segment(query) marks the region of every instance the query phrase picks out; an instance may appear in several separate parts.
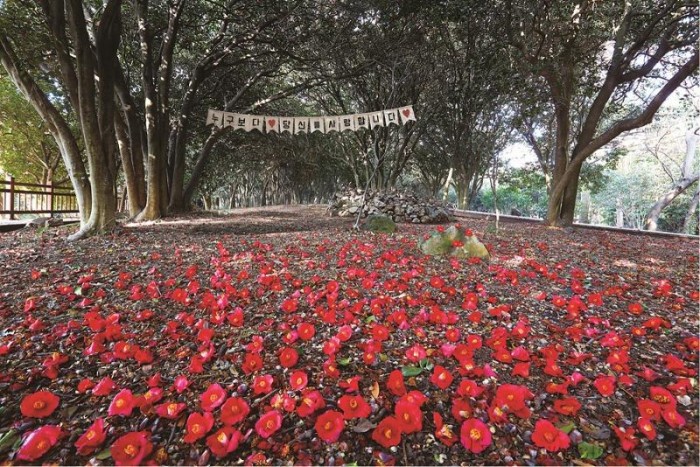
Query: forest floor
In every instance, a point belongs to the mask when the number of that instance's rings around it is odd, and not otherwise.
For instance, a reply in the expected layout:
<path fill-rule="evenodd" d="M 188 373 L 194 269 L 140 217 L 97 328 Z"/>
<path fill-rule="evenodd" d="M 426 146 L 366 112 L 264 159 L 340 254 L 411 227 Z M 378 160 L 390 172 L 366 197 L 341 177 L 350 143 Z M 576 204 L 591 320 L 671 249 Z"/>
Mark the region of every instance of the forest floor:
<path fill-rule="evenodd" d="M 418 240 L 436 231 L 436 226 L 399 225 L 399 233 L 388 235 L 351 231 L 352 220 L 327 217 L 323 206 L 243 209 L 226 216 L 192 215 L 145 224 L 121 226 L 112 234 L 68 244 L 65 239 L 75 227 L 39 231 L 27 229 L 0 236 L 0 460 L 11 463 L 110 464 L 412 464 L 699 464 L 698 433 L 698 240 L 650 237 L 601 231 L 548 229 L 538 224 L 502 223 L 497 231 L 491 221 L 460 219 L 491 250 L 491 261 L 425 257 L 416 247 Z"/>

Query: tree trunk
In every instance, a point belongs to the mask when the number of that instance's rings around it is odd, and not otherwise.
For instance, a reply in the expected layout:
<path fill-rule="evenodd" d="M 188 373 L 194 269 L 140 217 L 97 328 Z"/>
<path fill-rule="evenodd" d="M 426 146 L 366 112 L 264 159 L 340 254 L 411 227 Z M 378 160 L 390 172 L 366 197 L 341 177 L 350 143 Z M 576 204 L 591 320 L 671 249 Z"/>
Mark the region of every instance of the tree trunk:
<path fill-rule="evenodd" d="M 622 202 L 622 200 L 618 197 L 616 200 L 616 227 L 621 228 L 625 227 L 624 226 L 624 212 Z"/>
<path fill-rule="evenodd" d="M 106 5 L 95 34 L 94 52 L 87 30 L 87 25 L 81 0 L 69 0 L 69 22 L 75 50 L 80 106 L 78 112 L 89 166 L 92 195 L 92 206 L 90 216 L 86 224 L 76 233 L 70 236 L 68 240 L 76 240 L 95 233 L 103 233 L 111 229 L 116 223 L 115 171 L 116 141 L 114 131 L 114 76 L 117 60 L 116 52 L 118 47 L 121 33 L 121 0 L 112 0 Z"/>
<path fill-rule="evenodd" d="M 127 135 L 127 131 L 123 120 L 119 112 L 115 112 L 115 127 L 125 180 L 125 190 L 127 197 L 125 204 L 128 206 L 129 215 L 132 219 L 139 214 L 144 207 L 140 203 L 138 194 L 139 190 L 138 187 L 139 181 L 135 173 L 131 151 L 132 146 Z M 143 178 L 140 182 L 143 183 Z"/>
<path fill-rule="evenodd" d="M 699 180 L 699 176 L 697 174 L 689 178 L 684 178 L 677 181 L 675 185 L 657 200 L 657 201 L 647 214 L 644 224 L 644 230 L 656 231 L 658 226 L 658 219 L 661 213 L 667 206 L 671 204 L 674 199 Z"/>
<path fill-rule="evenodd" d="M 24 69 L 20 68 L 21 61 L 16 54 L 9 39 L 4 35 L 0 35 L 0 61 L 15 85 L 46 123 L 49 131 L 56 142 L 64 162 L 76 196 L 79 212 L 81 227 L 85 225 L 90 217 L 91 203 L 91 193 L 90 182 L 80 152 L 77 142 L 68 124 L 34 80 Z"/>
<path fill-rule="evenodd" d="M 691 201 L 685 216 L 683 226 L 683 232 L 686 233 L 694 233 L 690 231 L 690 227 L 693 216 L 698 210 L 698 204 L 700 200 L 700 190 L 697 190 L 694 195 Z M 698 224 L 700 224 L 700 215 L 699 217 Z"/>

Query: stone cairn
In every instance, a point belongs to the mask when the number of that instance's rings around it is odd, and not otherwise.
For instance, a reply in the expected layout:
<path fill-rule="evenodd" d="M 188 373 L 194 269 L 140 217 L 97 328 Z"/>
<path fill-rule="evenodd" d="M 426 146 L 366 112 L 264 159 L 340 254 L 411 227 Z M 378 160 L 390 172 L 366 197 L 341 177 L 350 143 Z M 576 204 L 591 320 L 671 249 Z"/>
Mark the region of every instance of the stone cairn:
<path fill-rule="evenodd" d="M 349 217 L 357 216 L 358 212 L 363 209 L 361 218 L 371 215 L 383 215 L 389 217 L 395 222 L 400 222 L 418 224 L 437 224 L 452 221 L 452 209 L 445 203 L 432 199 L 422 198 L 410 193 L 394 191 L 388 192 L 370 190 L 367 194 L 367 199 L 362 209 L 364 189 L 349 189 L 335 194 L 330 202 L 329 211 L 332 216 Z"/>

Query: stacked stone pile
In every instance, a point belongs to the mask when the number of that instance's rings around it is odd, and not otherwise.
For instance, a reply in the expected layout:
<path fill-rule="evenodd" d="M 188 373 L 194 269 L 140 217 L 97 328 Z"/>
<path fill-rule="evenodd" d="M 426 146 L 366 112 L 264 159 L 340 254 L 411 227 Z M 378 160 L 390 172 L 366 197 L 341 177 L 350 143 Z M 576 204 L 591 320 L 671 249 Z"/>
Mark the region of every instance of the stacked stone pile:
<path fill-rule="evenodd" d="M 363 208 L 363 200 L 364 190 L 358 189 L 349 189 L 335 194 L 329 207 L 330 214 L 345 217 L 356 216 L 362 208 L 362 217 L 373 215 L 383 215 L 389 217 L 396 222 L 420 224 L 433 224 L 449 222 L 452 218 L 452 210 L 447 204 L 433 199 L 422 198 L 410 193 L 394 191 L 390 192 L 376 191 L 369 191 Z"/>

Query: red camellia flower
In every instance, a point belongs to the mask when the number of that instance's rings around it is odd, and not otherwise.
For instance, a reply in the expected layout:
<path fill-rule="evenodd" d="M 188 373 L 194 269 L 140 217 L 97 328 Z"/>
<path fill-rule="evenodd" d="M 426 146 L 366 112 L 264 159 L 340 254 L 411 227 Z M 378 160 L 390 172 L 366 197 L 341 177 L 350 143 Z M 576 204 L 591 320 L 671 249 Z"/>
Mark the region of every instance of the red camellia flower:
<path fill-rule="evenodd" d="M 92 394 L 98 396 L 102 396 L 109 395 L 115 388 L 115 384 L 113 380 L 108 376 L 102 379 L 94 386 L 92 390 Z"/>
<path fill-rule="evenodd" d="M 676 400 L 674 396 L 667 390 L 661 387 L 657 386 L 653 386 L 649 389 L 651 400 L 655 401 L 665 407 L 669 405 L 674 408 L 676 407 Z"/>
<path fill-rule="evenodd" d="M 315 328 L 313 324 L 307 322 L 303 322 L 298 325 L 297 330 L 299 338 L 305 341 L 311 340 L 315 334 Z"/>
<path fill-rule="evenodd" d="M 397 396 L 403 396 L 406 392 L 406 388 L 404 382 L 404 378 L 402 372 L 399 370 L 395 370 L 390 373 L 387 382 L 387 387 L 393 394 Z"/>
<path fill-rule="evenodd" d="M 454 418 L 459 422 L 461 422 L 473 416 L 473 409 L 470 404 L 466 399 L 462 398 L 455 398 L 452 402 L 451 412 Z"/>
<path fill-rule="evenodd" d="M 656 436 L 656 432 L 655 428 L 653 424 L 648 418 L 639 417 L 637 425 L 641 433 L 650 440 L 654 440 Z"/>
<path fill-rule="evenodd" d="M 404 395 L 400 398 L 399 402 L 403 402 L 415 405 L 422 408 L 423 403 L 427 401 L 428 398 L 421 392 L 416 390 L 413 390 Z"/>
<path fill-rule="evenodd" d="M 123 389 L 113 399 L 108 409 L 108 416 L 114 416 L 118 415 L 127 417 L 130 416 L 135 406 L 135 400 L 132 392 L 128 389 Z"/>
<path fill-rule="evenodd" d="M 641 314 L 643 310 L 643 308 L 641 304 L 637 302 L 628 305 L 628 309 L 630 313 L 637 315 Z"/>
<path fill-rule="evenodd" d="M 308 383 L 308 378 L 307 374 L 303 371 L 294 371 L 290 376 L 290 387 L 295 391 L 304 389 Z"/>
<path fill-rule="evenodd" d="M 56 444 L 62 433 L 62 429 L 58 426 L 54 425 L 45 425 L 33 431 L 26 436 L 22 445 L 17 454 L 17 459 L 26 461 L 33 462 L 40 458 L 52 447 Z"/>
<path fill-rule="evenodd" d="M 315 425 L 316 432 L 321 439 L 328 443 L 332 443 L 337 441 L 345 426 L 345 422 L 341 413 L 336 411 L 331 411 L 329 410 L 320 415 L 317 419 Z"/>
<path fill-rule="evenodd" d="M 200 395 L 201 406 L 204 411 L 212 411 L 223 404 L 225 400 L 226 396 L 226 392 L 218 383 L 213 383 Z"/>
<path fill-rule="evenodd" d="M 298 353 L 294 348 L 289 347 L 285 347 L 280 351 L 279 358 L 280 365 L 285 368 L 290 368 L 294 367 L 297 363 L 299 358 Z"/>
<path fill-rule="evenodd" d="M 527 418 L 530 416 L 530 412 L 528 408 L 525 404 L 526 400 L 534 397 L 527 387 L 518 385 L 504 384 L 497 388 L 495 399 L 495 404 L 498 405 L 501 409 L 510 411 L 521 418 Z"/>
<path fill-rule="evenodd" d="M 153 451 L 153 446 L 150 440 L 149 432 L 144 431 L 130 432 L 120 437 L 111 446 L 111 455 L 116 465 L 138 465 L 143 464 L 143 460 Z"/>
<path fill-rule="evenodd" d="M 593 384 L 602 396 L 606 397 L 612 395 L 615 391 L 615 377 L 611 376 L 604 376 L 602 375 L 597 377 Z"/>
<path fill-rule="evenodd" d="M 183 440 L 186 443 L 193 443 L 202 438 L 211 430 L 214 424 L 214 418 L 210 412 L 204 412 L 204 414 L 196 413 L 189 414 L 186 424 L 186 433 Z"/>
<path fill-rule="evenodd" d="M 422 421 L 423 415 L 419 407 L 413 404 L 402 402 L 396 403 L 395 412 L 396 418 L 400 423 L 401 431 L 404 433 L 410 433 L 417 432 L 422 430 Z"/>
<path fill-rule="evenodd" d="M 405 354 L 407 359 L 412 362 L 418 362 L 426 358 L 427 354 L 424 348 L 420 344 L 416 344 L 411 347 L 407 350 Z"/>
<path fill-rule="evenodd" d="M 371 406 L 365 401 L 363 397 L 358 395 L 354 396 L 348 395 L 342 395 L 338 401 L 338 406 L 343 412 L 343 418 L 347 420 L 358 418 L 367 418 L 371 413 Z"/>
<path fill-rule="evenodd" d="M 662 412 L 662 416 L 664 420 L 670 427 L 675 428 L 680 428 L 684 426 L 686 422 L 684 417 L 683 417 L 677 412 L 675 408 L 670 407 L 666 407 Z"/>
<path fill-rule="evenodd" d="M 90 455 L 104 442 L 106 435 L 104 428 L 104 421 L 102 418 L 98 418 L 78 439 L 74 444 L 77 449 L 79 455 Z"/>
<path fill-rule="evenodd" d="M 221 458 L 234 451 L 238 448 L 241 437 L 240 431 L 236 430 L 226 425 L 208 437 L 206 441 L 207 445 L 216 457 Z"/>
<path fill-rule="evenodd" d="M 243 372 L 248 375 L 257 371 L 261 369 L 263 365 L 263 361 L 261 356 L 256 353 L 246 353 L 242 367 Z"/>
<path fill-rule="evenodd" d="M 396 417 L 390 416 L 383 419 L 374 430 L 372 434 L 372 439 L 385 448 L 389 448 L 393 446 L 397 446 L 401 440 L 401 424 Z"/>
<path fill-rule="evenodd" d="M 165 402 L 155 407 L 155 410 L 159 417 L 167 419 L 174 419 L 178 418 L 180 414 L 186 407 L 186 403 Z"/>
<path fill-rule="evenodd" d="M 265 394 L 269 393 L 272 389 L 273 377 L 270 375 L 262 375 L 254 378 L 253 385 L 254 394 L 256 395 Z"/>
<path fill-rule="evenodd" d="M 648 399 L 642 399 L 637 402 L 639 412 L 641 417 L 650 420 L 655 421 L 659 421 L 661 417 L 662 409 L 660 405 L 656 402 Z"/>
<path fill-rule="evenodd" d="M 465 449 L 473 453 L 477 454 L 485 450 L 492 443 L 492 437 L 488 426 L 480 420 L 474 418 L 470 418 L 462 423 L 460 431 L 460 440 Z"/>
<path fill-rule="evenodd" d="M 444 444 L 450 448 L 457 440 L 456 436 L 449 425 L 445 425 L 442 416 L 437 412 L 433 412 L 433 420 L 436 427 L 435 436 Z"/>
<path fill-rule="evenodd" d="M 554 410 L 559 413 L 565 415 L 574 415 L 580 410 L 581 406 L 577 399 L 573 397 L 565 397 L 567 398 L 559 399 L 554 401 Z"/>
<path fill-rule="evenodd" d="M 457 389 L 457 394 L 464 397 L 477 397 L 484 392 L 484 388 L 480 387 L 476 381 L 471 380 L 467 379 L 463 379 L 460 383 Z"/>
<path fill-rule="evenodd" d="M 229 397 L 223 405 L 221 411 L 221 419 L 224 424 L 229 425 L 233 425 L 242 422 L 249 413 L 250 411 L 250 407 L 244 399 L 237 397 Z"/>
<path fill-rule="evenodd" d="M 265 439 L 268 438 L 278 431 L 282 424 L 282 414 L 275 409 L 264 414 L 255 424 L 255 429 L 258 435 Z"/>
<path fill-rule="evenodd" d="M 445 389 L 449 387 L 454 379 L 451 373 L 447 369 L 440 365 L 436 365 L 431 376 L 430 381 L 434 384 L 441 389 Z"/>
<path fill-rule="evenodd" d="M 35 418 L 42 418 L 50 416 L 58 406 L 60 402 L 60 398 L 47 390 L 41 390 L 28 395 L 23 398 L 20 404 L 20 410 L 23 416 Z"/>
<path fill-rule="evenodd" d="M 311 415 L 315 411 L 325 407 L 325 402 L 321 393 L 317 390 L 310 390 L 308 389 L 303 392 L 299 406 L 297 409 L 297 414 L 301 417 L 307 417 Z"/>
<path fill-rule="evenodd" d="M 536 422 L 534 431 L 532 435 L 533 442 L 539 447 L 546 449 L 547 451 L 554 452 L 568 448 L 570 444 L 570 440 L 567 434 L 557 428 L 550 421 L 541 419 Z"/>
<path fill-rule="evenodd" d="M 621 446 L 624 451 L 628 452 L 632 450 L 637 446 L 638 442 L 637 438 L 635 436 L 635 432 L 634 428 L 630 427 L 624 428 L 620 428 L 616 426 L 613 426 L 613 429 L 617 436 L 620 442 Z"/>

